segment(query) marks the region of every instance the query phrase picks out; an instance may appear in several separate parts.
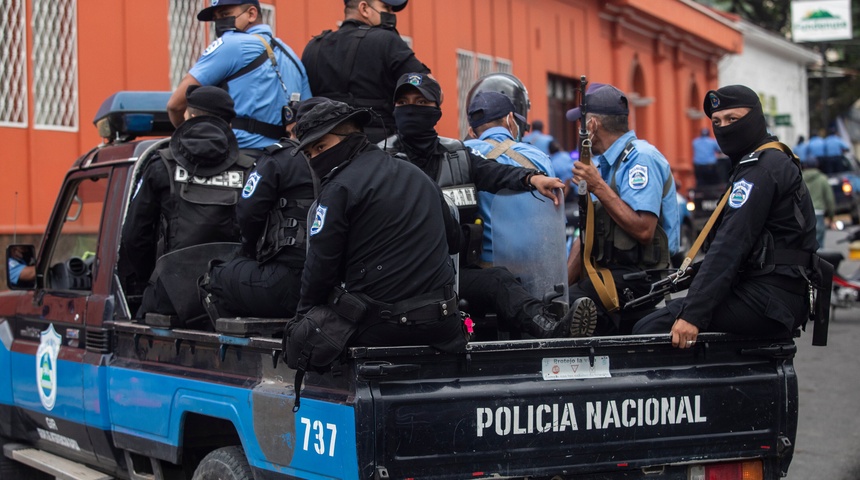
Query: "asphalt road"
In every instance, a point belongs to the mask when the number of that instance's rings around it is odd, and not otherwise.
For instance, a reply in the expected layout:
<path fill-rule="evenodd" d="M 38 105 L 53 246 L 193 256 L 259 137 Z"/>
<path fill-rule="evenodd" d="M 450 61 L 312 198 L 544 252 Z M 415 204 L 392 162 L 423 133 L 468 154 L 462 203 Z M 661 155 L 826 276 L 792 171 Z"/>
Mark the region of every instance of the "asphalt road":
<path fill-rule="evenodd" d="M 832 480 L 860 480 L 860 456 L 856 453 L 860 444 L 860 416 L 856 414 L 860 405 L 860 311 L 859 307 L 837 310 L 830 323 L 828 347 L 815 347 L 811 345 L 811 334 L 807 333 L 797 340 L 798 352 L 794 362 L 799 382 L 800 408 L 794 459 L 789 469 L 787 480 L 827 479 Z M 836 240 L 846 237 L 846 232 L 827 232 L 825 240 L 825 249 L 847 252 L 847 243 L 836 244 Z M 845 276 L 860 269 L 860 261 L 843 261 L 838 270 Z"/>

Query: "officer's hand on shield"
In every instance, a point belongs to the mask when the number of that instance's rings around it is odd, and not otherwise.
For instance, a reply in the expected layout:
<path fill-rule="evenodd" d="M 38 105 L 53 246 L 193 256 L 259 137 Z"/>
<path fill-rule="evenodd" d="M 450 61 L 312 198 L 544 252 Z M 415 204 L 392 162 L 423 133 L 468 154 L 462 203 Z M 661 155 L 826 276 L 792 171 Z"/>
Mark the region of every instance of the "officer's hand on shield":
<path fill-rule="evenodd" d="M 577 185 L 584 179 L 588 187 L 588 191 L 594 193 L 598 185 L 605 184 L 597 168 L 592 164 L 586 164 L 580 161 L 575 161 L 573 167 L 573 183 Z"/>
<path fill-rule="evenodd" d="M 532 175 L 529 180 L 529 183 L 537 189 L 544 196 L 552 200 L 555 206 L 559 206 L 560 198 L 558 189 L 564 189 L 564 183 L 559 178 L 553 177 L 549 177 L 542 175 Z"/>
<path fill-rule="evenodd" d="M 681 349 L 692 348 L 695 344 L 699 332 L 699 328 L 683 319 L 679 318 L 674 322 L 671 332 L 671 340 L 673 346 Z"/>

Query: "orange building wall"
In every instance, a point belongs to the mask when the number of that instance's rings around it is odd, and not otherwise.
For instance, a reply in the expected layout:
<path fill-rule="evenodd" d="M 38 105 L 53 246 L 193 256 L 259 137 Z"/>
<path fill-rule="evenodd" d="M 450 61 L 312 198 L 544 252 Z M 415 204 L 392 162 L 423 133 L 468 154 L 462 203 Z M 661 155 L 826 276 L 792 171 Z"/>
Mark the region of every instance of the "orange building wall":
<path fill-rule="evenodd" d="M 457 73 L 457 49 L 511 59 L 514 72 L 528 87 L 532 105 L 530 119 L 548 120 L 547 74 L 555 74 L 576 79 L 585 73 L 591 81 L 613 84 L 627 93 L 638 87 L 640 96 L 654 99 L 648 106 L 636 108 L 631 118 L 638 135 L 656 145 L 669 160 L 684 191 L 691 186 L 691 139 L 707 121 L 687 117 L 689 107 L 701 111 L 701 96 L 717 84 L 716 62 L 724 53 L 741 51 L 741 34 L 686 0 L 413 0 L 398 16 L 398 31 L 412 38 L 416 56 L 431 68 L 444 89 L 445 99 L 439 133 L 448 136 L 458 136 Z M 77 0 L 78 43 L 79 132 L 63 132 L 33 129 L 33 98 L 29 97 L 29 128 L 0 128 L 3 174 L 0 178 L 0 234 L 11 234 L 17 221 L 17 233 L 40 233 L 44 228 L 63 178 L 73 159 L 101 142 L 91 122 L 103 99 L 117 90 L 169 90 L 168 0 Z M 276 6 L 277 35 L 300 54 L 309 38 L 325 29 L 334 29 L 342 18 L 342 3 L 337 0 L 261 0 Z M 32 35 L 28 35 L 28 62 L 32 62 Z M 692 102 L 691 91 L 696 88 L 700 100 Z M 32 67 L 28 74 L 32 92 Z M 31 2 L 27 2 L 29 26 Z M 15 213 L 15 191 L 19 195 Z"/>

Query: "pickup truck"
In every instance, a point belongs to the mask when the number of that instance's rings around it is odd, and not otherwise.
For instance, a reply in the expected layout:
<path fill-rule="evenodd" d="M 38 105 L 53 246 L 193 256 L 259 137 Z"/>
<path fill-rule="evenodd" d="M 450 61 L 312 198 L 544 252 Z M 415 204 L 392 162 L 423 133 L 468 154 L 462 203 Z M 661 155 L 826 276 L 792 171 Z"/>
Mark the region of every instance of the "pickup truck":
<path fill-rule="evenodd" d="M 119 245 L 124 214 L 142 166 L 172 130 L 164 110 L 169 94 L 119 92 L 101 107 L 95 123 L 106 141 L 77 159 L 67 175 L 36 257 L 36 285 L 0 293 L 0 478 L 127 479 L 450 479 L 517 478 L 574 479 L 775 479 L 785 475 L 792 459 L 798 416 L 798 381 L 792 362 L 797 348 L 791 339 L 741 337 L 704 332 L 692 350 L 674 350 L 667 335 L 472 342 L 462 354 L 444 354 L 422 345 L 350 349 L 342 362 L 325 373 L 307 373 L 298 410 L 294 411 L 294 372 L 284 362 L 280 332 L 258 319 L 233 319 L 210 328 L 160 327 L 131 320 L 140 293 L 121 279 Z"/>

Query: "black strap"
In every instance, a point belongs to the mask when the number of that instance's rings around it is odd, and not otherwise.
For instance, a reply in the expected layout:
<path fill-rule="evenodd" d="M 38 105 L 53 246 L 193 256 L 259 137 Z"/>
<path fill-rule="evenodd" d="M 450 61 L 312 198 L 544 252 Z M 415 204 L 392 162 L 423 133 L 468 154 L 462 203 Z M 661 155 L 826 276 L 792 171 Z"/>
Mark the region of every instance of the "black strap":
<path fill-rule="evenodd" d="M 273 124 L 250 118 L 236 118 L 232 120 L 231 125 L 233 129 L 243 130 L 250 133 L 259 134 L 269 138 L 279 139 L 285 135 L 285 126 Z"/>
<path fill-rule="evenodd" d="M 268 61 L 268 51 L 264 48 L 263 52 L 246 65 L 222 81 L 218 86 L 228 91 L 228 83 L 249 73 Z M 269 36 L 270 40 L 269 44 L 270 48 L 281 50 L 284 54 L 292 63 L 303 79 L 306 76 L 296 59 L 291 56 L 286 48 L 275 38 L 270 36 L 266 33 L 261 34 Z M 280 138 L 280 136 L 276 136 L 275 138 Z"/>

